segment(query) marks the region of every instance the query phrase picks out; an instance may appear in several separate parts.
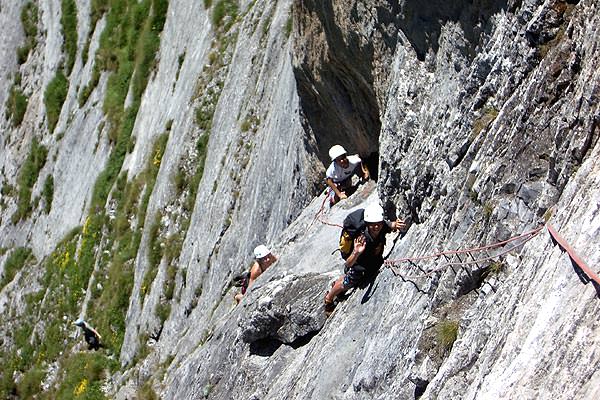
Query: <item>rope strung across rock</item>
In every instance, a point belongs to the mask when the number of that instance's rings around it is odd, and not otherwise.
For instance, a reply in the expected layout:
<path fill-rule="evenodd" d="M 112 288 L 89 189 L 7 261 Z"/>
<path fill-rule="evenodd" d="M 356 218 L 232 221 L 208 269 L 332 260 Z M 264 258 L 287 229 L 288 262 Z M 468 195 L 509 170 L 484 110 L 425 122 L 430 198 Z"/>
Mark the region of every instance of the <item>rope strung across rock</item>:
<path fill-rule="evenodd" d="M 390 268 L 395 275 L 400 275 L 393 266 L 403 263 L 410 263 L 414 265 L 415 262 L 435 259 L 441 257 L 456 256 L 460 259 L 459 255 L 463 254 L 471 256 L 473 260 L 469 260 L 454 262 L 448 262 L 443 264 L 439 267 L 424 273 L 425 274 L 412 277 L 406 277 L 413 279 L 423 277 L 427 277 L 450 266 L 460 266 L 477 264 L 489 261 L 508 253 L 519 247 L 539 234 L 544 227 L 540 227 L 509 239 L 488 245 L 463 249 L 449 251 L 445 251 L 425 256 L 394 259 L 384 261 L 384 265 Z M 503 246 L 519 240 L 521 241 L 517 244 L 512 246 L 497 254 L 478 259 L 473 258 L 473 253 L 479 253 Z"/>
<path fill-rule="evenodd" d="M 575 271 L 582 283 L 586 284 L 591 281 L 596 291 L 598 297 L 600 298 L 600 278 L 578 255 L 565 239 L 561 237 L 551 224 L 545 224 L 554 244 L 559 246 L 560 250 L 567 252 L 569 256 Z"/>
<path fill-rule="evenodd" d="M 516 240 L 523 239 L 523 242 L 511 248 L 511 250 L 534 238 L 545 227 L 542 226 L 533 230 L 500 242 L 495 243 L 484 246 L 467 248 L 468 249 L 448 250 L 433 254 L 417 257 L 400 258 L 392 260 L 386 260 L 383 264 L 390 265 L 396 265 L 405 262 L 412 262 L 429 260 L 445 256 L 451 256 L 459 254 L 469 254 L 481 252 L 503 246 Z M 477 264 L 478 259 L 471 261 L 467 261 L 456 263 L 447 263 L 453 265 L 458 265 Z M 491 257 L 486 257 L 488 258 L 479 261 L 484 261 Z"/>
<path fill-rule="evenodd" d="M 327 194 L 324 198 L 320 208 L 315 215 L 313 221 L 317 220 L 322 223 L 326 225 L 340 228 L 344 228 L 343 227 L 342 225 L 330 222 L 323 219 L 323 214 L 325 203 L 328 199 L 329 197 Z"/>
<path fill-rule="evenodd" d="M 449 267 L 457 266 L 462 267 L 469 265 L 476 265 L 491 261 L 511 252 L 535 237 L 546 227 L 554 244 L 559 246 L 561 250 L 567 252 L 573 265 L 574 270 L 582 282 L 586 284 L 591 281 L 600 299 L 600 278 L 577 254 L 565 239 L 560 236 L 556 230 L 548 223 L 545 224 L 535 229 L 499 242 L 483 246 L 454 250 L 443 251 L 434 254 L 416 257 L 393 259 L 384 261 L 384 266 L 390 269 L 395 276 L 399 276 L 403 279 L 409 279 L 426 278 Z M 447 260 L 452 256 L 456 256 L 461 261 L 449 261 L 429 271 L 425 271 L 418 266 L 415 262 L 430 260 L 443 257 Z M 420 269 L 424 274 L 409 276 L 403 276 L 393 267 L 403 263 L 408 263 Z M 330 222 L 323 219 L 323 215 L 325 204 L 329 196 L 325 196 L 322 203 L 313 220 L 317 220 L 326 225 L 336 227 L 343 229 L 342 225 Z M 480 253 L 500 247 L 516 241 L 520 242 L 511 246 L 496 254 L 477 259 L 473 255 L 473 253 Z M 459 255 L 468 255 L 472 260 L 462 260 Z"/>
<path fill-rule="evenodd" d="M 458 266 L 476 265 L 490 261 L 511 252 L 536 236 L 546 227 L 554 244 L 559 246 L 561 250 L 568 253 L 574 269 L 583 284 L 592 283 L 600 299 L 600 278 L 577 254 L 564 238 L 562 238 L 554 228 L 548 223 L 540 227 L 503 241 L 484 246 L 457 250 L 453 251 L 445 251 L 429 255 L 417 257 L 388 260 L 384 261 L 384 265 L 390 269 L 395 276 L 400 276 L 403 280 L 407 280 L 428 277 L 449 267 Z M 455 256 L 461 261 L 455 262 L 447 262 L 436 268 L 429 271 L 424 271 L 414 262 L 429 260 L 443 257 L 448 260 L 448 256 Z M 403 263 L 409 263 L 421 270 L 424 274 L 411 276 L 402 275 L 394 266 Z M 472 253 L 478 253 L 504 246 L 507 244 L 516 241 L 520 241 L 496 254 L 483 258 L 475 259 Z M 471 260 L 461 260 L 459 254 L 470 255 Z"/>

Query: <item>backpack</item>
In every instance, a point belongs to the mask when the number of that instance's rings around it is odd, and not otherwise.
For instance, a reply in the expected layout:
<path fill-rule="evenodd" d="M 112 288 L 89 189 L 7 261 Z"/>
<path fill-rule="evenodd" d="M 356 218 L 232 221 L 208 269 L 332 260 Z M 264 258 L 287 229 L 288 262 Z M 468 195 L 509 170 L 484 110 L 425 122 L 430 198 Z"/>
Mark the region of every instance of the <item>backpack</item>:
<path fill-rule="evenodd" d="M 364 209 L 359 209 L 347 215 L 343 222 L 343 227 L 340 235 L 339 244 L 339 249 L 343 259 L 347 259 L 353 250 L 354 243 L 354 239 L 358 237 L 363 232 L 366 227 L 366 224 L 364 220 Z"/>

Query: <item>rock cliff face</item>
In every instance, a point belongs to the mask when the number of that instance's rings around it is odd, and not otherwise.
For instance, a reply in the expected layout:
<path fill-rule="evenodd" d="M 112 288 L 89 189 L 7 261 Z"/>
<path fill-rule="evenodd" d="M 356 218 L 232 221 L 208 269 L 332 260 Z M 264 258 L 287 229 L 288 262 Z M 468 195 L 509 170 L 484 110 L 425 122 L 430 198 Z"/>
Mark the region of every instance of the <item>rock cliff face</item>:
<path fill-rule="evenodd" d="M 436 2 L 354 1 L 83 1 L 2 2 L 1 6 L 0 95 L 1 120 L 0 285 L 1 394 L 7 398 L 234 398 L 275 399 L 598 398 L 598 293 L 578 277 L 569 257 L 553 244 L 545 228 L 501 256 L 504 246 L 469 255 L 404 262 L 399 259 L 497 243 L 550 222 L 593 270 L 599 264 L 600 200 L 600 72 L 600 2 L 592 0 Z M 409 219 L 408 232 L 389 235 L 386 251 L 391 268 L 383 267 L 375 280 L 345 295 L 328 319 L 321 305 L 329 283 L 343 272 L 336 246 L 342 220 L 350 211 L 380 201 L 389 216 Z M 375 178 L 351 197 L 329 209 L 320 193 L 329 146 L 338 143 L 365 158 Z M 280 259 L 260 277 L 238 306 L 233 303 L 232 278 L 247 268 L 253 247 L 266 242 Z M 82 316 L 101 332 L 105 349 L 87 352 L 72 320 Z"/>

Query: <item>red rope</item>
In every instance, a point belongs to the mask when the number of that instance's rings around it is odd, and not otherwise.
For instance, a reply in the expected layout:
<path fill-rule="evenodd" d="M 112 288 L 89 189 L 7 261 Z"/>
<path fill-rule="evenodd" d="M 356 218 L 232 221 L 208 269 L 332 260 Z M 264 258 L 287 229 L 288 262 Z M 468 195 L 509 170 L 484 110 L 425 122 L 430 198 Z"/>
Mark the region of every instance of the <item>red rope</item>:
<path fill-rule="evenodd" d="M 403 258 L 390 260 L 386 260 L 383 264 L 389 265 L 393 265 L 405 262 L 409 262 L 422 261 L 441 257 L 447 255 L 454 255 L 477 252 L 503 246 L 508 243 L 524 238 L 528 238 L 524 242 L 514 247 L 517 247 L 537 235 L 545 227 L 541 225 L 541 227 L 503 241 L 484 246 L 450 251 L 444 251 L 430 255 L 408 258 Z M 476 262 L 465 262 L 465 264 L 472 264 Z"/>
<path fill-rule="evenodd" d="M 432 275 L 445 269 L 450 266 L 456 266 L 476 264 L 487 262 L 506 254 L 511 252 L 536 236 L 540 233 L 541 229 L 529 232 L 530 236 L 524 239 L 524 241 L 512 246 L 497 254 L 485 258 L 470 260 L 472 261 L 455 262 L 451 262 L 445 263 L 438 267 L 429 271 L 424 274 L 411 276 L 402 276 L 406 279 L 414 279 L 428 277 Z M 397 277 L 399 275 L 398 271 L 392 266 L 388 264 L 388 266 Z M 518 236 L 523 238 L 523 235 Z M 488 245 L 483 247 L 489 247 Z"/>
<path fill-rule="evenodd" d="M 562 238 L 554 228 L 549 224 L 547 224 L 547 229 L 549 233 L 562 250 L 567 252 L 574 263 L 584 271 L 586 275 L 600 285 L 600 279 L 596 273 L 592 270 L 587 265 L 577 254 L 564 238 Z"/>
<path fill-rule="evenodd" d="M 325 203 L 329 197 L 329 195 L 326 195 L 322 203 L 320 208 L 315 215 L 313 221 L 317 220 L 322 223 L 326 225 L 341 228 L 343 228 L 343 226 L 339 224 L 329 222 L 323 219 L 322 218 L 322 214 L 324 209 Z"/>

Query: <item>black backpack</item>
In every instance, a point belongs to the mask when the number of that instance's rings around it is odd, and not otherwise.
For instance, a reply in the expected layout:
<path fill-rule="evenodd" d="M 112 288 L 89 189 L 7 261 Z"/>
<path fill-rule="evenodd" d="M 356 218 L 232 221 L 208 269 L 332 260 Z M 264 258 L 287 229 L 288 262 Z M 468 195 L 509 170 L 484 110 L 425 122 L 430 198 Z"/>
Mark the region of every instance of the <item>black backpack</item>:
<path fill-rule="evenodd" d="M 352 252 L 354 244 L 354 239 L 358 237 L 365 230 L 366 226 L 364 219 L 364 209 L 359 209 L 347 215 L 343 222 L 343 227 L 340 235 L 339 244 L 339 249 L 343 258 L 346 259 Z"/>

